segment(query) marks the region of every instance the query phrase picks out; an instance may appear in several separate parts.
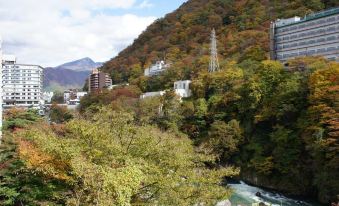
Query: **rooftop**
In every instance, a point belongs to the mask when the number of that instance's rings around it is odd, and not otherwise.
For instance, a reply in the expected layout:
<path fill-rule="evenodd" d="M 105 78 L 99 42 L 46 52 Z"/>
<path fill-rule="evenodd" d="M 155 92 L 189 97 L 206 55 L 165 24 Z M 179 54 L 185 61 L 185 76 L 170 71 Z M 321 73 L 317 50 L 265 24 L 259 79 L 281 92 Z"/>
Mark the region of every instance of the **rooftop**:
<path fill-rule="evenodd" d="M 285 20 L 290 20 L 288 19 L 284 19 L 278 20 L 276 21 L 276 27 L 283 27 L 292 25 L 301 23 L 312 20 L 322 18 L 327 16 L 336 15 L 334 14 L 339 14 L 339 7 L 334 7 L 336 8 L 330 8 L 332 9 L 325 10 L 318 12 L 307 15 L 303 18 L 299 20 L 297 19 L 295 19 L 295 21 L 284 23 L 286 24 L 277 24 L 279 22 L 281 22 Z"/>
<path fill-rule="evenodd" d="M 43 67 L 39 65 L 29 64 L 23 64 L 13 63 L 15 64 L 11 63 L 4 63 L 1 65 L 8 66 L 23 66 L 34 67 L 38 67 L 42 69 L 45 69 Z"/>

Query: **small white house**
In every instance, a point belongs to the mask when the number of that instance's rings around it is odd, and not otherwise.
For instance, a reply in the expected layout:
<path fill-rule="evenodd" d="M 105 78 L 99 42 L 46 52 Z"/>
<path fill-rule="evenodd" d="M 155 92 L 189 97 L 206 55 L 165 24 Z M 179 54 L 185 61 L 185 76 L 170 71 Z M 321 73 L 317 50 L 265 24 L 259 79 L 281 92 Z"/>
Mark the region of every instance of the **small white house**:
<path fill-rule="evenodd" d="M 150 97 L 162 96 L 167 92 L 163 91 L 158 91 L 160 92 L 149 92 L 145 93 L 140 96 L 140 99 L 144 99 Z"/>
<path fill-rule="evenodd" d="M 77 92 L 76 95 L 78 100 L 80 100 L 80 99 L 88 94 L 87 92 Z"/>
<path fill-rule="evenodd" d="M 64 91 L 64 101 L 67 105 L 68 104 L 74 105 L 76 101 L 77 102 L 80 102 L 81 98 L 87 95 L 89 93 L 85 92 L 80 92 L 75 89 L 72 89 Z"/>
<path fill-rule="evenodd" d="M 74 100 L 70 100 L 66 103 L 69 105 L 79 105 L 80 103 L 80 99 L 72 99 Z"/>
<path fill-rule="evenodd" d="M 66 102 L 70 100 L 71 93 L 68 89 L 67 91 L 64 91 L 64 103 L 68 103 Z"/>
<path fill-rule="evenodd" d="M 43 99 L 45 102 L 46 103 L 51 103 L 52 99 L 54 95 L 54 92 L 44 92 L 43 95 Z"/>
<path fill-rule="evenodd" d="M 150 67 L 146 69 L 145 68 L 144 75 L 147 76 L 154 76 L 158 75 L 166 70 L 170 67 L 170 64 L 166 64 L 165 61 L 157 61 L 156 64 L 155 64 Z"/>
<path fill-rule="evenodd" d="M 113 90 L 115 88 L 120 87 L 129 86 L 129 83 L 124 83 L 122 84 L 112 85 L 107 88 L 109 90 Z"/>
<path fill-rule="evenodd" d="M 191 92 L 190 87 L 191 81 L 189 80 L 185 80 L 181 81 L 178 81 L 174 83 L 174 90 L 176 94 L 182 98 L 190 97 L 192 95 Z"/>

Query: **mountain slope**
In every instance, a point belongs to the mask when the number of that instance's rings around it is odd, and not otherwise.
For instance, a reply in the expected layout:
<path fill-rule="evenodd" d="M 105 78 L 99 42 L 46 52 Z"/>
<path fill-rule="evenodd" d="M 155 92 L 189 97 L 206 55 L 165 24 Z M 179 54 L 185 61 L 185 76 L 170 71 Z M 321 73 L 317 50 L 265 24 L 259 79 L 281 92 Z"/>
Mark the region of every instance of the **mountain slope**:
<path fill-rule="evenodd" d="M 91 70 L 98 67 L 102 66 L 102 63 L 97 63 L 87 57 L 82 59 L 81 59 L 63 64 L 54 68 L 50 67 L 49 68 L 45 68 L 44 73 L 44 88 L 47 90 L 62 90 L 70 88 L 82 88 Z"/>
<path fill-rule="evenodd" d="M 325 154 L 328 149 L 335 156 L 336 152 L 333 146 L 312 144 L 309 138 L 316 137 L 312 130 L 328 131 L 321 121 L 307 115 L 324 116 L 331 118 L 332 125 L 338 122 L 332 121 L 337 115 L 333 109 L 322 109 L 331 100 L 322 97 L 322 105 L 314 106 L 314 96 L 309 94 L 309 83 L 324 81 L 323 71 L 314 74 L 311 80 L 307 79 L 309 74 L 287 73 L 280 64 L 274 62 L 271 69 L 267 71 L 267 63 L 260 61 L 268 58 L 269 47 L 269 23 L 278 18 L 288 18 L 296 15 L 301 16 L 333 6 L 339 6 L 339 1 L 299 0 L 191 0 L 172 13 L 150 25 L 131 45 L 101 68 L 111 73 L 115 83 L 127 81 L 138 86 L 144 91 L 156 91 L 171 88 L 174 80 L 185 79 L 193 79 L 192 88 L 195 93 L 200 93 L 183 103 L 188 114 L 185 133 L 190 135 L 201 132 L 201 136 L 195 137 L 198 142 L 218 130 L 220 139 L 229 138 L 228 129 L 234 119 L 238 120 L 242 125 L 246 142 L 240 149 L 240 154 L 234 158 L 241 167 L 242 177 L 251 183 L 296 195 L 313 195 L 323 202 L 327 202 L 337 194 L 338 185 L 331 180 L 337 179 L 337 162 L 329 160 L 330 155 Z M 209 56 L 209 36 L 212 28 L 217 29 L 219 54 L 221 68 L 226 68 L 215 74 L 207 75 Z M 173 63 L 171 69 L 156 77 L 144 77 L 142 69 L 148 66 L 151 62 L 165 58 Z M 337 70 L 327 73 L 333 84 L 337 89 Z M 287 78 L 281 81 L 281 87 L 274 87 L 276 80 L 282 77 Z M 322 115 L 313 112 L 318 109 L 324 111 L 331 111 L 330 114 Z M 317 62 L 308 68 L 321 67 Z M 295 62 L 294 65 L 305 65 L 305 63 Z M 275 71 L 282 71 L 273 78 Z M 308 61 L 316 61 L 313 56 Z M 271 110 L 276 103 L 276 111 Z M 319 147 L 319 151 L 310 149 Z M 327 91 L 326 88 L 317 91 Z M 262 119 L 266 114 L 268 119 Z M 320 86 L 325 83 L 316 83 Z M 272 86 L 269 92 L 265 91 Z"/>
<path fill-rule="evenodd" d="M 230 58 L 240 62 L 245 59 L 262 60 L 268 58 L 269 44 L 269 25 L 271 21 L 280 18 L 288 18 L 296 15 L 300 16 L 330 7 L 339 5 L 339 1 L 317 0 L 308 1 L 306 0 L 190 0 L 184 4 L 177 10 L 156 21 L 151 25 L 128 47 L 117 56 L 110 61 L 104 64 L 103 69 L 111 74 L 114 82 L 132 81 L 136 78 L 142 75 L 142 70 L 156 60 L 165 58 L 174 63 L 173 67 L 177 68 L 177 70 L 188 70 L 189 76 L 196 72 L 197 70 L 206 69 L 208 65 L 209 39 L 210 32 L 213 27 L 217 30 L 218 40 L 218 46 L 221 63 Z M 178 76 L 178 78 L 183 78 L 183 76 Z"/>
<path fill-rule="evenodd" d="M 87 57 L 85 58 L 74 61 L 63 64 L 57 67 L 58 68 L 67 69 L 77 71 L 90 71 L 95 68 L 102 66 L 102 63 L 99 63 L 95 62 L 91 59 Z"/>
<path fill-rule="evenodd" d="M 85 81 L 88 77 L 90 71 L 75 71 L 67 69 L 59 68 L 60 67 L 56 68 L 45 68 L 44 73 L 44 87 L 45 89 L 50 91 L 57 90 L 62 90 L 70 88 L 80 88 L 84 85 Z"/>

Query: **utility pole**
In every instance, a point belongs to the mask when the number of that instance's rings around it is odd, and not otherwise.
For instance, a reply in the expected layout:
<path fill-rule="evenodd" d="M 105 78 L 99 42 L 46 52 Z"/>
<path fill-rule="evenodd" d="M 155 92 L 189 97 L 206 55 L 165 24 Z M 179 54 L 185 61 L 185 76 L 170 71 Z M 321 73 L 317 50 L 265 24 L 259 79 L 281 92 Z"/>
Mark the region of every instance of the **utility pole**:
<path fill-rule="evenodd" d="M 219 70 L 218 52 L 217 49 L 217 42 L 215 29 L 213 28 L 212 32 L 211 33 L 211 46 L 210 51 L 211 53 L 209 67 L 209 72 L 214 72 Z"/>

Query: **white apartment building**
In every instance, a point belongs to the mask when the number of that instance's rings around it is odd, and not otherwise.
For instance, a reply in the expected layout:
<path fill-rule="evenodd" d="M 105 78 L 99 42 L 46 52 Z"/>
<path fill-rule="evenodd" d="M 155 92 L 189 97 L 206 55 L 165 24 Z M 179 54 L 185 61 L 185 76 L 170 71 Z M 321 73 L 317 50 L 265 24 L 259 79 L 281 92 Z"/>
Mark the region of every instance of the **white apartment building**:
<path fill-rule="evenodd" d="M 3 77 L 2 81 L 3 87 L 3 103 L 5 107 L 10 107 L 14 106 L 21 107 L 38 106 L 44 104 L 43 93 L 43 68 L 37 65 L 21 64 L 17 64 L 15 56 L 11 55 L 4 55 L 2 61 L 2 69 Z"/>
<path fill-rule="evenodd" d="M 182 98 L 186 98 L 191 96 L 191 92 L 190 87 L 191 81 L 189 80 L 185 80 L 181 81 L 178 81 L 174 83 L 174 90 L 176 94 Z"/>
<path fill-rule="evenodd" d="M 166 70 L 170 67 L 170 64 L 166 64 L 165 61 L 157 61 L 156 64 L 155 64 L 150 67 L 146 69 L 145 68 L 144 75 L 147 76 L 155 76 L 160 74 Z"/>
<path fill-rule="evenodd" d="M 339 61 L 339 8 L 333 8 L 331 9 L 308 15 L 303 18 L 297 17 L 286 19 L 280 19 L 274 22 L 272 22 L 270 32 L 270 39 L 271 59 L 278 60 L 283 62 L 297 57 L 310 56 L 322 56 L 330 60 Z"/>

